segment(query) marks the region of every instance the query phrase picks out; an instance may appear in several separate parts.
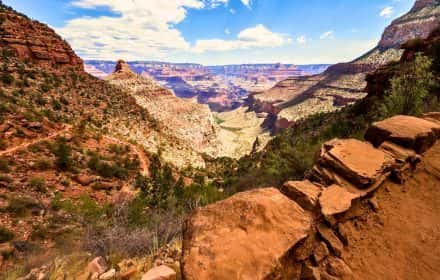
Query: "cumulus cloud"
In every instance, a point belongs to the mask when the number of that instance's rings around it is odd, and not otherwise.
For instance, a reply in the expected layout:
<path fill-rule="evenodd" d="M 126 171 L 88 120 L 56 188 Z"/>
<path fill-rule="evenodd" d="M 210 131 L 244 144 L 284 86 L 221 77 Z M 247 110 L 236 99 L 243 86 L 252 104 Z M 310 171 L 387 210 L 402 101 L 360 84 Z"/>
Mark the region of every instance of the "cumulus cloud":
<path fill-rule="evenodd" d="M 320 38 L 321 40 L 328 39 L 334 39 L 334 31 L 326 31 L 328 32 L 323 32 L 325 33 L 321 34 Z"/>
<path fill-rule="evenodd" d="M 307 43 L 307 38 L 303 35 L 299 36 L 297 39 L 297 43 L 301 45 L 303 45 Z"/>
<path fill-rule="evenodd" d="M 80 55 L 86 58 L 107 59 L 123 58 L 128 59 L 140 59 L 145 58 L 160 59 L 165 57 L 174 51 L 189 51 L 191 46 L 174 26 L 185 19 L 188 9 L 199 9 L 215 7 L 219 5 L 226 4 L 229 0 L 168 0 L 164 1 L 142 0 L 77 0 L 72 2 L 72 6 L 88 9 L 95 9 L 103 6 L 114 12 L 116 16 L 83 17 L 70 20 L 64 27 L 56 29 L 73 47 Z"/>
<path fill-rule="evenodd" d="M 392 6 L 389 6 L 384 8 L 380 11 L 379 15 L 382 17 L 389 18 L 391 17 L 391 16 L 394 12 L 394 8 Z"/>
<path fill-rule="evenodd" d="M 251 6 L 252 0 L 241 0 L 241 1 L 243 4 L 244 5 L 248 7 L 249 9 Z"/>
<path fill-rule="evenodd" d="M 268 29 L 262 24 L 259 24 L 254 27 L 248 28 L 243 30 L 237 35 L 237 39 L 233 40 L 214 39 L 202 40 L 197 40 L 195 45 L 192 50 L 195 52 L 200 53 L 208 51 L 228 51 L 240 49 L 256 48 L 269 47 L 278 47 L 287 44 L 291 43 L 291 39 L 288 35 L 273 32 Z"/>

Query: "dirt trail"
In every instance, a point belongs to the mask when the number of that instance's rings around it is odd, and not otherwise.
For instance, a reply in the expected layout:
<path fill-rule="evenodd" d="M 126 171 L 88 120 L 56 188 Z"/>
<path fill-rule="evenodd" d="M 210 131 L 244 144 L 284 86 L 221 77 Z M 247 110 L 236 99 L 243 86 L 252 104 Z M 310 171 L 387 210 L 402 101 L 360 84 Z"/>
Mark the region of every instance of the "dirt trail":
<path fill-rule="evenodd" d="M 27 142 L 21 144 L 7 149 L 2 151 L 0 151 L 0 156 L 4 156 L 15 152 L 22 149 L 26 148 L 30 146 L 38 143 L 44 141 L 52 139 L 58 136 L 63 133 L 67 132 L 68 131 L 72 128 L 70 125 L 66 125 L 63 129 L 56 132 L 48 136 L 41 138 L 40 138 Z"/>
<path fill-rule="evenodd" d="M 102 137 L 112 142 L 118 143 L 118 144 L 122 145 L 126 145 L 130 146 L 137 155 L 139 159 L 140 163 L 140 167 L 142 170 L 142 174 L 146 176 L 150 175 L 149 174 L 149 161 L 147 157 L 145 156 L 144 152 L 141 151 L 138 146 L 128 142 L 122 141 L 121 140 L 114 137 L 108 136 L 104 136 Z"/>
<path fill-rule="evenodd" d="M 376 280 L 377 279 L 386 280 L 390 279 L 409 280 L 427 279 L 431 280 L 440 279 L 440 140 L 434 147 L 425 154 L 422 162 L 413 176 L 403 186 L 388 182 L 379 190 L 376 196 L 379 205 L 379 209 L 377 213 L 372 212 L 358 220 L 345 223 L 349 244 L 343 258 L 352 268 L 356 279 Z"/>

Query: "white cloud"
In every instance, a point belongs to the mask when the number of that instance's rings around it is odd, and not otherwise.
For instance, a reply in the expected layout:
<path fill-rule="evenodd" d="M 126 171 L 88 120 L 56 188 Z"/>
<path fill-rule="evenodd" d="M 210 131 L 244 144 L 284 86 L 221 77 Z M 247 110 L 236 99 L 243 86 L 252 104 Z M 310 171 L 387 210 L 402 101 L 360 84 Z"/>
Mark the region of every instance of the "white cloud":
<path fill-rule="evenodd" d="M 232 8 L 228 11 L 232 14 L 235 14 L 236 12 L 236 10 Z"/>
<path fill-rule="evenodd" d="M 232 33 L 230 31 L 227 27 L 225 30 L 225 34 L 229 35 L 230 34 Z"/>
<path fill-rule="evenodd" d="M 241 0 L 241 1 L 243 4 L 244 5 L 249 8 L 251 7 L 252 1 L 253 0 Z"/>
<path fill-rule="evenodd" d="M 326 31 L 328 32 L 323 32 L 325 33 L 321 34 L 320 38 L 321 40 L 328 39 L 334 39 L 334 31 Z"/>
<path fill-rule="evenodd" d="M 394 12 L 394 8 L 392 6 L 389 6 L 384 8 L 380 11 L 379 15 L 382 17 L 389 18 L 391 17 L 391 16 Z"/>
<path fill-rule="evenodd" d="M 233 40 L 212 39 L 204 40 L 197 40 L 195 45 L 192 50 L 195 52 L 200 53 L 208 51 L 228 51 L 240 49 L 258 48 L 269 47 L 277 47 L 285 45 L 290 43 L 291 39 L 287 35 L 273 32 L 268 29 L 262 24 L 258 24 L 257 26 L 249 28 L 243 30 L 237 35 L 237 39 Z"/>
<path fill-rule="evenodd" d="M 227 0 L 168 0 L 164 1 L 158 0 L 154 1 L 136 0 L 77 0 L 70 3 L 74 6 L 89 9 L 95 9 L 99 7 L 105 7 L 114 12 L 117 16 L 83 17 L 70 20 L 64 27 L 56 29 L 72 46 L 83 58 L 112 59 L 124 58 L 128 60 L 133 59 L 159 59 L 169 56 L 174 52 L 190 50 L 191 46 L 174 26 L 185 19 L 188 9 L 195 9 L 210 8 L 227 3 Z"/>
<path fill-rule="evenodd" d="M 307 38 L 303 35 L 299 36 L 297 39 L 297 43 L 301 45 L 303 45 L 307 43 Z"/>

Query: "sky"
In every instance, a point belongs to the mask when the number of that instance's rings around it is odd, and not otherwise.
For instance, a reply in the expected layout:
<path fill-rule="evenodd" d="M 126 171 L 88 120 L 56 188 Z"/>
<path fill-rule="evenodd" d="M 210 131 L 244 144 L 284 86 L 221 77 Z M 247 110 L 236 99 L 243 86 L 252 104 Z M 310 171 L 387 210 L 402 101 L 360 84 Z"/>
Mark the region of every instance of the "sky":
<path fill-rule="evenodd" d="M 4 3 L 36 20 L 46 23 L 68 41 L 79 56 L 85 59 L 124 60 L 155 60 L 173 62 L 190 62 L 213 65 L 252 63 L 283 63 L 304 64 L 333 63 L 350 61 L 368 51 L 376 45 L 384 29 L 394 19 L 410 10 L 415 0 L 3 0 Z"/>

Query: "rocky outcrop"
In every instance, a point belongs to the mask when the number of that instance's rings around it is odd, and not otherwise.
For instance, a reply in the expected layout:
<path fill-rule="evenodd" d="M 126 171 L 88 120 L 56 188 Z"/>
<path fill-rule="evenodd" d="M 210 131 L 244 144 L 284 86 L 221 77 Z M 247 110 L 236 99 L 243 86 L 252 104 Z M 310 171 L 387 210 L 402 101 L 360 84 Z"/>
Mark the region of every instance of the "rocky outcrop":
<path fill-rule="evenodd" d="M 0 3 L 0 21 L 1 25 L 0 32 L 0 47 L 8 49 L 14 53 L 20 60 L 40 65 L 51 66 L 56 65 L 60 67 L 70 67 L 83 71 L 83 61 L 78 57 L 67 43 L 48 26 L 39 22 L 31 20 L 25 16 L 17 13 Z"/>
<path fill-rule="evenodd" d="M 366 133 L 365 138 L 376 146 L 378 146 L 384 142 L 389 141 L 397 144 L 403 147 L 414 150 L 418 153 L 423 153 L 430 147 L 431 147 L 440 136 L 440 125 L 431 121 L 409 116 L 403 116 L 399 115 L 386 120 L 374 123 L 368 130 Z"/>
<path fill-rule="evenodd" d="M 311 220 L 308 214 L 297 204 L 273 188 L 255 190 L 237 194 L 228 199 L 198 210 L 186 221 L 184 229 L 183 252 L 183 259 L 182 266 L 184 279 L 267 279 L 285 273 L 284 277 L 298 275 L 298 269 L 289 270 L 289 251 L 310 233 L 311 225 Z"/>
<path fill-rule="evenodd" d="M 379 49 L 395 48 L 399 48 L 400 45 L 411 39 L 417 38 L 426 39 L 435 28 L 437 28 L 440 23 L 440 1 L 436 0 L 417 0 L 413 7 L 409 13 L 393 21 L 391 25 L 386 28 L 378 45 Z"/>
<path fill-rule="evenodd" d="M 429 135 L 429 141 L 411 141 L 411 146 L 401 141 L 399 137 L 389 137 L 390 133 L 380 141 L 376 141 L 373 133 L 367 132 L 366 138 L 376 144 L 353 139 L 335 139 L 323 145 L 319 158 L 308 179 L 304 181 L 288 182 L 281 188 L 286 197 L 274 189 L 261 189 L 237 194 L 228 199 L 198 210 L 187 220 L 184 232 L 183 263 L 183 279 L 363 279 L 361 275 L 355 276 L 352 268 L 347 260 L 350 230 L 345 223 L 354 221 L 362 215 L 363 220 L 368 219 L 363 208 L 369 204 L 376 213 L 380 208 L 373 196 L 386 181 L 397 179 L 397 183 L 404 183 L 406 178 L 395 174 L 413 173 L 422 156 L 417 153 L 429 150 L 440 138 L 440 134 L 431 132 L 440 117 L 440 113 L 431 113 L 424 116 L 429 119 L 401 116 L 394 117 L 372 125 L 373 129 L 381 128 L 391 130 L 395 128 L 402 132 L 407 132 L 415 139 L 419 132 L 425 136 Z M 289 256 L 290 262 L 282 261 L 285 255 Z M 292 274 L 282 274 L 289 270 Z M 299 205 L 305 207 L 307 211 L 302 209 Z"/>

